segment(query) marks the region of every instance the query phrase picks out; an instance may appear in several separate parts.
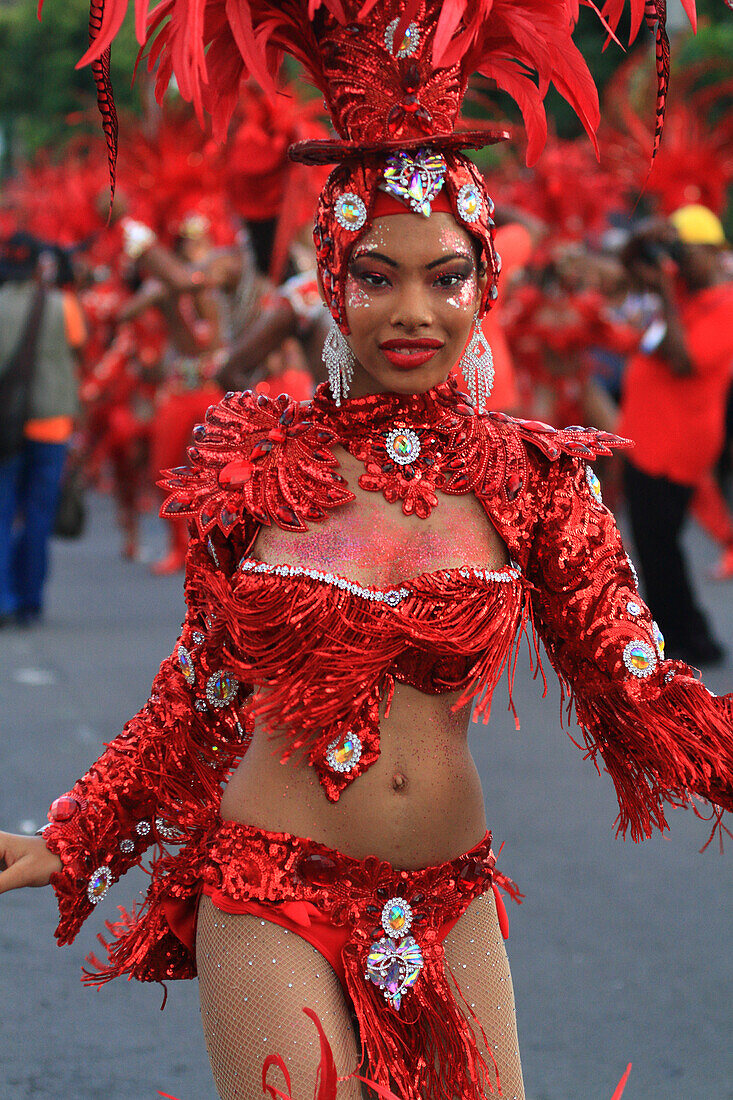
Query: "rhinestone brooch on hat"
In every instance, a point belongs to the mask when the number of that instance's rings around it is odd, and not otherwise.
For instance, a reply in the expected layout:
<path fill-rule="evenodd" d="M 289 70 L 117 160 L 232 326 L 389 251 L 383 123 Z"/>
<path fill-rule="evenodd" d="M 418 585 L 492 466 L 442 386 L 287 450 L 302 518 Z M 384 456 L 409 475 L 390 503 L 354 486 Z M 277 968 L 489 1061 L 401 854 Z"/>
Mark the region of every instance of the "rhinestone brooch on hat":
<path fill-rule="evenodd" d="M 398 26 L 399 18 L 395 18 L 388 26 L 385 31 L 384 38 L 385 45 L 391 54 L 395 56 L 399 59 L 414 55 L 418 48 L 420 40 L 420 34 L 419 27 L 414 23 L 410 23 L 405 30 L 402 41 L 395 55 L 394 52 L 394 36 Z"/>
<path fill-rule="evenodd" d="M 443 187 L 447 166 L 443 156 L 428 149 L 420 149 L 410 153 L 399 151 L 388 158 L 380 188 L 407 205 L 416 213 L 429 217 L 432 211 L 432 204 Z"/>
<path fill-rule="evenodd" d="M 334 216 L 343 229 L 357 231 L 363 227 L 367 219 L 367 209 L 361 198 L 353 192 L 347 192 L 340 195 L 337 199 L 334 206 Z"/>
<path fill-rule="evenodd" d="M 389 458 L 399 465 L 407 465 L 416 461 L 421 451 L 421 445 L 417 433 L 411 429 L 405 428 L 394 428 L 387 433 L 385 445 Z"/>
<path fill-rule="evenodd" d="M 479 189 L 474 183 L 467 183 L 460 188 L 457 196 L 456 203 L 458 212 L 463 221 L 467 223 L 474 223 L 480 218 L 483 206 L 483 200 Z"/>

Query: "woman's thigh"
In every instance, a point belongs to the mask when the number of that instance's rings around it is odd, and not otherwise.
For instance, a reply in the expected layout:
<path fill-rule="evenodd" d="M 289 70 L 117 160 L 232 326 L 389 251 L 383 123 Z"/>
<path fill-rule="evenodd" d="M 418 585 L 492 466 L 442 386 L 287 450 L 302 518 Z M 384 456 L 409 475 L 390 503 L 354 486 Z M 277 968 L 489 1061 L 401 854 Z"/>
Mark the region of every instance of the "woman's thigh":
<path fill-rule="evenodd" d="M 518 1044 L 513 988 L 505 946 L 499 927 L 493 893 L 489 891 L 472 902 L 444 941 L 445 961 L 456 980 L 466 1005 L 456 993 L 457 1002 L 473 1027 L 480 1051 L 486 1052 L 479 1026 L 483 1030 L 497 1066 L 504 1100 L 521 1100 L 525 1098 Z"/>
<path fill-rule="evenodd" d="M 293 1100 L 309 1100 L 314 1094 L 317 1069 L 320 1061 L 320 1044 L 315 1026 L 302 1010 L 305 1006 L 317 1012 L 332 1049 L 339 1077 L 354 1073 L 359 1061 L 358 1045 L 349 1006 L 340 983 L 331 967 L 313 946 L 294 933 L 249 914 L 230 915 L 217 910 L 206 895 L 199 905 L 196 951 L 203 1028 L 215 1083 L 222 1100 L 262 1100 L 262 1064 L 269 1054 L 281 1054 L 290 1076 Z M 357 1082 L 339 1084 L 338 1100 L 357 1100 L 362 1094 Z M 270 1082 L 287 1093 L 281 1072 L 270 1070 Z"/>

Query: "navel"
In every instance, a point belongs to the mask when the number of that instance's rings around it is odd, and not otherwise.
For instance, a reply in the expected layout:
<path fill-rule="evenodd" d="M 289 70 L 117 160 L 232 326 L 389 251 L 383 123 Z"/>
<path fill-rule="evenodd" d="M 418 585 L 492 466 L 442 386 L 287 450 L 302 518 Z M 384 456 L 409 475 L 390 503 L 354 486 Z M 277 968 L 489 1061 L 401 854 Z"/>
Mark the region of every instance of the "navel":
<path fill-rule="evenodd" d="M 408 783 L 406 776 L 398 771 L 394 773 L 392 780 L 392 788 L 397 792 L 403 792 L 406 790 Z"/>

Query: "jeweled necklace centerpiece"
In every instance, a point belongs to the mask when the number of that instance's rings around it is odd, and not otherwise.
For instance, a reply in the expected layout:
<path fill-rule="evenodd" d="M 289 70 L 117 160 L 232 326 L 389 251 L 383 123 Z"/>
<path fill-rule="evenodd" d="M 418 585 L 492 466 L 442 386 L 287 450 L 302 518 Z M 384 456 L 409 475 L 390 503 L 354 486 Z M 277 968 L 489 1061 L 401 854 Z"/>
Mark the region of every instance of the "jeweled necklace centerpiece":
<path fill-rule="evenodd" d="M 385 445 L 388 456 L 396 463 L 403 466 L 411 464 L 419 457 L 421 450 L 419 435 L 412 429 L 399 426 L 385 433 Z"/>
<path fill-rule="evenodd" d="M 389 503 L 401 502 L 404 514 L 426 519 L 438 503 L 438 491 L 454 494 L 472 491 L 481 484 L 485 475 L 485 424 L 472 405 L 470 397 L 459 390 L 455 378 L 451 377 L 424 393 L 403 395 L 392 393 L 371 394 L 347 399 L 337 408 L 325 384 L 319 385 L 313 400 L 313 417 L 335 436 L 349 453 L 364 464 L 364 473 L 359 476 L 359 487 L 367 491 L 380 492 Z"/>

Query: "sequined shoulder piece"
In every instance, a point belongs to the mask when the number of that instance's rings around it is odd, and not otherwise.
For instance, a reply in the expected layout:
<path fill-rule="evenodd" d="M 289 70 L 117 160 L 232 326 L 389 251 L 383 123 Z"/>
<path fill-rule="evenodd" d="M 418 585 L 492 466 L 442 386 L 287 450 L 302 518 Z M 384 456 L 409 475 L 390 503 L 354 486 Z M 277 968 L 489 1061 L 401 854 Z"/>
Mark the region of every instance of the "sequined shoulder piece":
<path fill-rule="evenodd" d="M 589 459 L 611 455 L 615 449 L 624 449 L 634 446 L 632 441 L 598 429 L 573 426 L 560 429 L 538 421 L 513 418 L 503 413 L 494 412 L 488 415 L 491 421 L 514 429 L 522 440 L 531 444 L 543 453 L 550 461 L 555 461 L 563 454 Z"/>
<path fill-rule="evenodd" d="M 207 411 L 205 423 L 194 428 L 194 445 L 188 449 L 189 465 L 165 471 L 159 484 L 168 494 L 160 515 L 193 518 L 202 536 L 218 526 L 226 536 L 248 515 L 264 525 L 276 524 L 287 531 L 306 531 L 306 522 L 322 521 L 327 511 L 355 499 L 337 470 L 338 462 L 331 449 L 335 434 L 310 418 L 310 406 L 297 404 L 283 394 L 275 400 L 248 391 L 230 394 Z"/>

